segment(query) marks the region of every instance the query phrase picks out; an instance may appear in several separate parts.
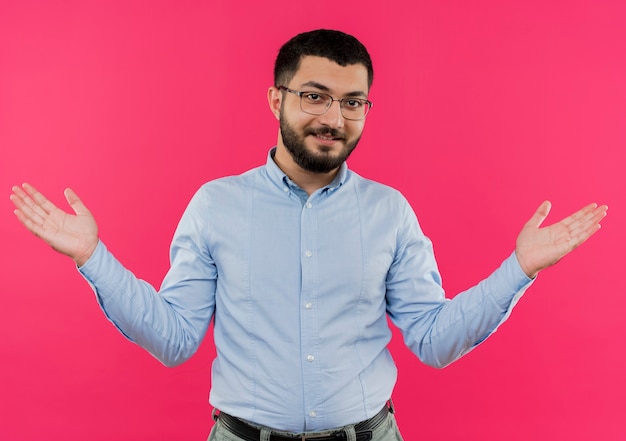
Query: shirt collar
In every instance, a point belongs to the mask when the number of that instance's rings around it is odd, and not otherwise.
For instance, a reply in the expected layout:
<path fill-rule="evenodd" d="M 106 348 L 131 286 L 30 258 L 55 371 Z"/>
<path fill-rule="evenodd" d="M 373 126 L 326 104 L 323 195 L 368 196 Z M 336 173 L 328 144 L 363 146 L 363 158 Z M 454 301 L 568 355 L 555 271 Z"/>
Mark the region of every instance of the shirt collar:
<path fill-rule="evenodd" d="M 295 187 L 300 188 L 278 167 L 273 158 L 277 147 L 273 147 L 268 153 L 266 165 L 266 170 L 271 180 L 280 187 L 284 187 L 286 185 L 291 188 Z M 340 167 L 339 171 L 332 181 L 321 190 L 325 191 L 326 190 L 335 191 L 344 184 L 348 176 L 348 167 L 345 161 Z"/>

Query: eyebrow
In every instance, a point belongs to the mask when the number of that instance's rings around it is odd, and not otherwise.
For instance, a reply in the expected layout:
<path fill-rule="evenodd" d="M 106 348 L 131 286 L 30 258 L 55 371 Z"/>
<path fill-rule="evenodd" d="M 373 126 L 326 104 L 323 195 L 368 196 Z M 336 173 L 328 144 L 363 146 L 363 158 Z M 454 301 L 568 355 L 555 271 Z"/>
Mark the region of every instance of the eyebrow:
<path fill-rule="evenodd" d="M 330 89 L 326 86 L 320 83 L 313 81 L 309 81 L 302 84 L 301 87 L 312 87 L 328 93 L 330 92 Z M 352 91 L 354 92 L 349 92 L 343 95 L 343 96 L 348 97 L 367 97 L 366 93 L 362 91 Z"/>

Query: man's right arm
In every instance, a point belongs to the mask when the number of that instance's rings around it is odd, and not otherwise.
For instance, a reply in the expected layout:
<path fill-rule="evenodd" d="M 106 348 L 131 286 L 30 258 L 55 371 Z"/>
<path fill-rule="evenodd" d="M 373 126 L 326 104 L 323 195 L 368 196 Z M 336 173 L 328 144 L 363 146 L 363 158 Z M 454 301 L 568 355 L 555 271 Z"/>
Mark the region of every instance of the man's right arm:
<path fill-rule="evenodd" d="M 65 195 L 75 214 L 70 214 L 60 210 L 31 185 L 25 183 L 22 188 L 14 186 L 11 198 L 16 207 L 15 214 L 25 227 L 57 251 L 72 258 L 83 275 L 95 291 L 98 301 L 108 318 L 127 338 L 143 347 L 167 366 L 177 365 L 189 358 L 196 350 L 205 334 L 214 310 L 214 299 L 217 274 L 212 259 L 205 248 L 203 220 L 198 207 L 200 197 L 194 198 L 187 209 L 176 232 L 171 250 L 171 266 L 159 293 L 150 284 L 137 278 L 118 261 L 98 238 L 98 229 L 93 216 L 72 190 L 66 190 Z"/>
<path fill-rule="evenodd" d="M 104 243 L 100 242 L 91 258 L 78 270 L 91 286 L 105 315 L 124 336 L 145 349 L 166 366 L 175 366 L 189 359 L 198 348 L 208 328 L 214 309 L 216 277 L 214 267 L 205 263 L 205 256 L 198 255 L 185 249 L 185 240 L 179 233 L 172 244 L 173 256 L 172 265 L 158 293 L 152 285 L 138 278 L 121 264 L 107 249 Z"/>

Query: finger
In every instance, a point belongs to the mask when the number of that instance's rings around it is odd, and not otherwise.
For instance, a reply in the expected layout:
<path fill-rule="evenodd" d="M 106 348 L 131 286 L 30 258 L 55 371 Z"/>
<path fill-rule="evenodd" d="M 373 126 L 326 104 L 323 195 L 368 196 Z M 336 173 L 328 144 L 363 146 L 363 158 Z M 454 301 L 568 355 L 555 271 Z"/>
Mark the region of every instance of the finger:
<path fill-rule="evenodd" d="M 26 215 L 22 210 L 18 209 L 17 208 L 14 212 L 14 213 L 20 222 L 32 233 L 38 236 L 39 226 L 32 221 L 31 218 Z"/>
<path fill-rule="evenodd" d="M 50 213 L 56 207 L 49 202 L 41 193 L 29 184 L 25 183 L 22 186 L 23 190 L 22 192 L 23 196 L 22 199 L 27 206 L 35 213 L 40 217 L 39 221 L 42 222 Z M 41 202 L 43 197 L 43 201 L 48 202 L 49 206 L 42 206 Z M 39 201 L 34 198 L 32 193 L 36 194 Z"/>
<path fill-rule="evenodd" d="M 575 215 L 582 216 L 574 220 L 571 224 L 567 226 L 568 230 L 568 247 L 569 251 L 575 249 L 587 240 L 601 228 L 601 220 L 606 216 L 608 207 L 605 205 L 599 207 L 595 204 L 591 204 L 578 211 Z"/>
<path fill-rule="evenodd" d="M 606 205 L 598 207 L 595 207 L 590 211 L 584 215 L 580 222 L 587 225 L 600 223 L 599 222 L 606 216 L 608 207 Z"/>
<path fill-rule="evenodd" d="M 576 234 L 571 236 L 570 245 L 572 249 L 576 248 L 587 240 L 594 234 L 601 229 L 601 225 L 598 223 L 596 223 L 583 230 L 581 230 Z"/>
<path fill-rule="evenodd" d="M 548 201 L 544 201 L 538 208 L 531 218 L 530 218 L 526 224 L 526 226 L 530 226 L 532 227 L 539 228 L 548 215 L 551 209 L 551 203 Z"/>
<path fill-rule="evenodd" d="M 38 191 L 35 187 L 25 182 L 22 186 L 26 192 L 35 203 L 39 207 L 43 210 L 44 216 L 48 214 L 57 209 L 57 207 Z"/>
<path fill-rule="evenodd" d="M 598 207 L 596 203 L 592 203 L 575 212 L 563 219 L 561 222 L 568 227 L 574 224 L 584 222 L 594 216 Z"/>
<path fill-rule="evenodd" d="M 11 200 L 20 213 L 22 214 L 23 218 L 27 218 L 33 222 L 40 224 L 43 222 L 43 218 L 47 215 L 41 209 L 36 207 L 36 205 L 26 193 L 20 188 L 16 186 L 12 188 L 14 193 L 10 197 Z"/>
<path fill-rule="evenodd" d="M 91 213 L 73 190 L 68 187 L 64 192 L 65 197 L 68 203 L 72 208 L 77 215 L 90 215 Z"/>
<path fill-rule="evenodd" d="M 574 238 L 583 238 L 580 243 L 588 238 L 592 234 L 596 232 L 600 225 L 601 220 L 606 216 L 608 207 L 605 205 L 598 207 L 597 204 L 590 204 L 571 216 L 567 218 L 562 222 L 567 228 L 571 237 Z"/>
<path fill-rule="evenodd" d="M 25 203 L 23 200 L 28 197 L 26 194 L 21 188 L 17 186 L 13 186 L 12 188 L 12 192 L 14 192 L 10 195 L 10 199 L 17 208 L 21 206 Z"/>
<path fill-rule="evenodd" d="M 19 221 L 33 234 L 38 237 L 43 237 L 44 231 L 44 220 L 27 205 L 21 201 L 16 201 L 17 197 L 13 195 L 12 199 L 18 208 L 14 212 Z"/>
<path fill-rule="evenodd" d="M 584 218 L 576 222 L 574 228 L 571 228 L 570 234 L 573 239 L 580 244 L 586 240 L 592 235 L 596 233 L 601 227 L 600 221 L 606 216 L 608 207 L 604 206 L 598 207 L 586 214 Z"/>

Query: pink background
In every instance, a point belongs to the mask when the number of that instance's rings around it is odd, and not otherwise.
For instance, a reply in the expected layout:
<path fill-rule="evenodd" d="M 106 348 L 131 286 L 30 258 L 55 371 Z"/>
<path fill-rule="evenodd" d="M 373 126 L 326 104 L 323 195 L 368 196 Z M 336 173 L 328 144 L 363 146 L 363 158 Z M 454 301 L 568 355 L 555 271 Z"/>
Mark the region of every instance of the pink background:
<path fill-rule="evenodd" d="M 278 46 L 296 33 L 320 27 L 338 28 L 360 37 L 372 54 L 376 75 L 370 98 L 375 104 L 350 166 L 361 174 L 399 188 L 411 202 L 433 242 L 449 297 L 487 276 L 513 249 L 517 232 L 544 198 L 555 204 L 549 223 L 594 200 L 611 206 L 602 231 L 556 267 L 544 273 L 519 304 L 512 317 L 488 342 L 444 371 L 425 367 L 405 349 L 397 333 L 391 346 L 401 374 L 394 396 L 405 440 L 626 440 L 624 395 L 626 391 L 626 305 L 622 277 L 625 240 L 626 54 L 626 9 L 624 1 L 380 1 L 254 2 L 180 1 L 0 1 L 0 190 L 0 243 L 2 247 L 0 314 L 0 440 L 62 439 L 67 440 L 206 439 L 210 426 L 209 367 L 214 351 L 209 337 L 194 358 L 179 368 L 167 369 L 138 347 L 125 341 L 101 313 L 89 288 L 68 259 L 57 255 L 22 228 L 12 214 L 10 186 L 29 180 L 65 208 L 62 190 L 69 185 L 81 195 L 98 219 L 103 241 L 138 276 L 158 286 L 167 269 L 169 240 L 185 205 L 202 182 L 260 165 L 276 139 L 277 126 L 265 99 Z"/>

